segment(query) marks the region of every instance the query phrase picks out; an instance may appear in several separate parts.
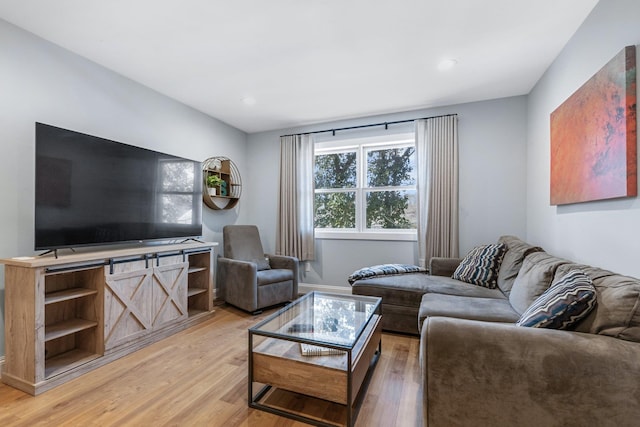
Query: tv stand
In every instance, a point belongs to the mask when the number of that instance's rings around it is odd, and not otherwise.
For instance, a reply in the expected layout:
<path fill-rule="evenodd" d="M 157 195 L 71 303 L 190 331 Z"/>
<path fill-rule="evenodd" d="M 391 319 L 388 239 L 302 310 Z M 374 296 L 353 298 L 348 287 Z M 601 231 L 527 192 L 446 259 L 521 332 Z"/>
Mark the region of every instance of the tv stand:
<path fill-rule="evenodd" d="M 57 259 L 58 257 L 58 250 L 57 248 L 55 249 L 51 249 L 46 251 L 39 255 L 40 256 L 45 256 L 51 253 L 53 253 L 55 258 Z M 68 249 L 75 253 L 77 251 L 71 247 L 67 248 L 65 248 L 63 249 Z"/>
<path fill-rule="evenodd" d="M 204 243 L 204 242 L 198 239 L 194 238 L 188 238 L 183 240 L 179 243 L 184 243 L 194 241 L 192 242 L 200 243 Z"/>
<path fill-rule="evenodd" d="M 208 319 L 213 313 L 214 248 L 218 243 L 191 242 L 186 243 L 70 254 L 58 257 L 54 249 L 53 254 L 0 260 L 5 266 L 5 308 L 6 348 L 5 361 L 2 367 L 2 382 L 31 394 L 36 395 L 193 325 Z"/>

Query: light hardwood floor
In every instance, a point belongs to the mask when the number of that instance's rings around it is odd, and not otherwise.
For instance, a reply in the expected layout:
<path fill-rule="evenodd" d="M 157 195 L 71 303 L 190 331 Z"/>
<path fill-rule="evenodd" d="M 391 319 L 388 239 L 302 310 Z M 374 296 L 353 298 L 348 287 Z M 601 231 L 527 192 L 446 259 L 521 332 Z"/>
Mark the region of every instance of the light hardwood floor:
<path fill-rule="evenodd" d="M 268 311 L 258 316 L 252 316 L 234 308 L 222 305 L 217 307 L 213 318 L 91 372 L 77 379 L 34 397 L 0 383 L 0 426 L 226 426 L 277 427 L 301 426 L 305 424 L 250 408 L 247 403 L 247 328 L 274 311 Z M 382 353 L 370 382 L 356 423 L 356 427 L 383 426 L 421 427 L 421 419 L 418 353 L 420 340 L 416 337 L 384 333 L 382 337 Z"/>

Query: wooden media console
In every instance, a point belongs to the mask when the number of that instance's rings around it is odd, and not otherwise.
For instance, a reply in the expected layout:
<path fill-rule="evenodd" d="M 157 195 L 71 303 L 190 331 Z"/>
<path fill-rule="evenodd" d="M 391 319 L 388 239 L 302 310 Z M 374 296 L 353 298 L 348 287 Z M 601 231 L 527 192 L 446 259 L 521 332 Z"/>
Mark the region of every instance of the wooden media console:
<path fill-rule="evenodd" d="M 38 394 L 204 320 L 213 314 L 214 250 L 218 243 L 183 243 L 79 253 L 56 257 L 52 254 L 39 257 L 20 257 L 0 260 L 5 266 L 5 361 L 2 367 L 2 382 L 33 395 Z"/>

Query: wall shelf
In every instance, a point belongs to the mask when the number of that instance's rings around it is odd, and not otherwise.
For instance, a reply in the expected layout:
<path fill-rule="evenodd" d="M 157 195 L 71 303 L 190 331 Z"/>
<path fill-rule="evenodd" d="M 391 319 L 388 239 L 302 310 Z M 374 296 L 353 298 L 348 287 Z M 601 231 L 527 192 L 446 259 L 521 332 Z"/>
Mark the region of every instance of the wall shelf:
<path fill-rule="evenodd" d="M 242 190 L 242 183 L 240 174 L 235 163 L 226 157 L 219 156 L 209 158 L 203 162 L 203 178 L 204 182 L 203 189 L 203 200 L 206 205 L 214 210 L 223 210 L 230 209 L 236 206 L 240 198 Z M 222 180 L 224 184 L 212 187 L 207 186 L 208 177 L 215 176 Z M 210 193 L 210 188 L 215 190 L 215 194 Z"/>

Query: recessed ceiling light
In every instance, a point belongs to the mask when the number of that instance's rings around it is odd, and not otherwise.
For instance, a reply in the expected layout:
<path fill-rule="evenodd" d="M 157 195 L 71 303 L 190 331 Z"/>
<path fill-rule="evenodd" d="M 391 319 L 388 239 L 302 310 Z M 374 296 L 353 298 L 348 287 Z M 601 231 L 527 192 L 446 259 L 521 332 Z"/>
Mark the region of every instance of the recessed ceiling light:
<path fill-rule="evenodd" d="M 458 61 L 454 59 L 450 58 L 451 59 L 446 59 L 441 61 L 438 65 L 438 69 L 442 71 L 445 71 L 451 69 L 457 65 Z"/>
<path fill-rule="evenodd" d="M 249 96 L 245 96 L 247 97 L 242 98 L 242 102 L 246 105 L 251 106 L 256 104 L 257 102 L 257 100 L 253 97 Z"/>

